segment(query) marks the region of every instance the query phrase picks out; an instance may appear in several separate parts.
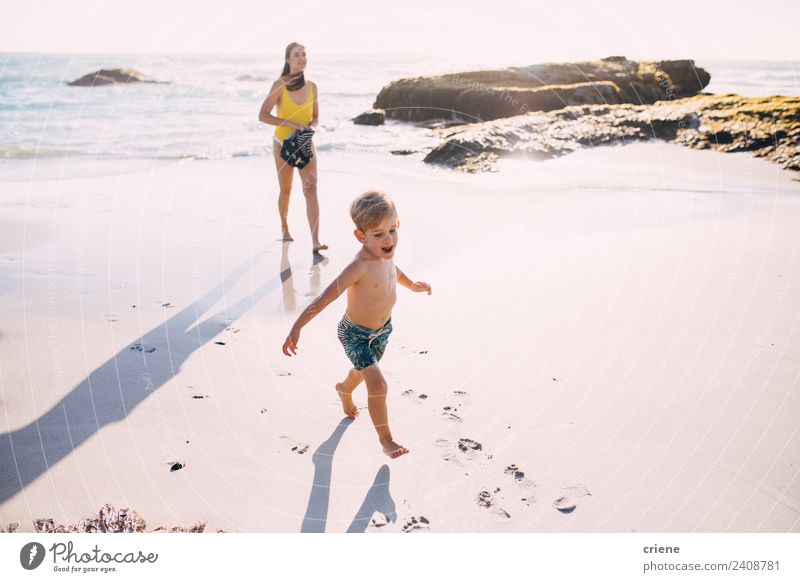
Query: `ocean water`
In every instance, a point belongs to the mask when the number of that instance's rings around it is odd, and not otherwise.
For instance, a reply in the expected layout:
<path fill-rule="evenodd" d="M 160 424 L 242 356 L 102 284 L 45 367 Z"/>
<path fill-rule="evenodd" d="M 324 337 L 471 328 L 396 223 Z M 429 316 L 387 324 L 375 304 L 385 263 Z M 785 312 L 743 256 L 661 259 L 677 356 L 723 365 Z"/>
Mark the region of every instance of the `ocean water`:
<path fill-rule="evenodd" d="M 85 55 L 0 53 L 0 181 L 42 179 L 102 174 L 144 168 L 188 158 L 200 160 L 271 155 L 272 127 L 258 122 L 257 115 L 268 88 L 279 73 L 282 62 L 279 54 L 269 59 L 251 55 Z M 429 130 L 393 121 L 379 127 L 354 126 L 351 118 L 370 108 L 380 88 L 393 79 L 509 64 L 465 58 L 445 60 L 433 57 L 324 55 L 317 58 L 311 54 L 306 76 L 320 86 L 320 129 L 314 139 L 319 151 L 372 152 L 422 148 L 436 142 Z M 743 95 L 800 95 L 800 68 L 791 62 L 729 62 L 697 60 L 713 75 L 708 92 L 738 92 Z M 65 83 L 103 67 L 130 67 L 165 83 L 121 85 L 89 88 L 69 86 Z"/>

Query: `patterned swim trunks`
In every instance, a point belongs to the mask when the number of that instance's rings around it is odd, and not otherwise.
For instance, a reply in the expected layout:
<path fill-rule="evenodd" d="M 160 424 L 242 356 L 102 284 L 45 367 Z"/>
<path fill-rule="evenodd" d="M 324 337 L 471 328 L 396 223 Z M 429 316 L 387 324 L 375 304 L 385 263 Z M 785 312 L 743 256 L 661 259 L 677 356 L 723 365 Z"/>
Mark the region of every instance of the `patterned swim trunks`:
<path fill-rule="evenodd" d="M 354 323 L 345 315 L 338 325 L 338 337 L 342 344 L 345 352 L 356 370 L 361 370 L 367 367 L 378 363 L 383 356 L 392 330 L 391 319 L 379 329 L 371 329 Z"/>

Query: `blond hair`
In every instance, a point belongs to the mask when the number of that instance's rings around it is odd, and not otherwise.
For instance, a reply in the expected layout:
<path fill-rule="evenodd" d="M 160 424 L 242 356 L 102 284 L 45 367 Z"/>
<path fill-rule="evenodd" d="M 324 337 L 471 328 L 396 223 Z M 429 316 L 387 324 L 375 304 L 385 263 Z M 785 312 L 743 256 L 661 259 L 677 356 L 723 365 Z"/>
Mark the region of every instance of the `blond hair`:
<path fill-rule="evenodd" d="M 352 203 L 350 207 L 350 215 L 358 230 L 365 232 L 377 226 L 387 217 L 392 215 L 397 216 L 395 204 L 387 194 L 381 191 L 368 191 L 356 198 Z"/>

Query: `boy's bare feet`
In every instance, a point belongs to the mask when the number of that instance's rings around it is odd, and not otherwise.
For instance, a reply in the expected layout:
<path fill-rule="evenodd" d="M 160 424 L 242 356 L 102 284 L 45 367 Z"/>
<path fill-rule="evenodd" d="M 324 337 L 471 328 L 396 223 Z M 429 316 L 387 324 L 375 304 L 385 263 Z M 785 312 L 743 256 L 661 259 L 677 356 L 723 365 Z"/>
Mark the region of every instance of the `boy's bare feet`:
<path fill-rule="evenodd" d="M 314 245 L 313 246 L 313 252 L 318 252 L 322 250 L 326 250 L 329 248 L 327 244 L 322 243 L 318 243 Z"/>
<path fill-rule="evenodd" d="M 384 453 L 391 458 L 394 459 L 409 453 L 408 449 L 392 440 L 382 444 Z"/>
<path fill-rule="evenodd" d="M 290 242 L 294 241 L 293 237 L 290 235 L 288 231 L 283 231 L 282 237 L 282 241 L 285 242 Z"/>
<path fill-rule="evenodd" d="M 359 411 L 352 398 L 352 393 L 344 392 L 342 383 L 336 383 L 336 390 L 342 402 L 344 414 L 351 419 L 355 419 L 358 415 Z"/>

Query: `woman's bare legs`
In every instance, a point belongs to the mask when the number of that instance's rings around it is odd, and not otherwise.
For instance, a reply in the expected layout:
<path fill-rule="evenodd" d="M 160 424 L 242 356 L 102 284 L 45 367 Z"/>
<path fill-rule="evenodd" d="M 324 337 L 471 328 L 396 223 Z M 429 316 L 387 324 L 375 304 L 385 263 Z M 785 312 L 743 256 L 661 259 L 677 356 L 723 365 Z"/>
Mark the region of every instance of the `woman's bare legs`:
<path fill-rule="evenodd" d="M 307 165 L 299 171 L 302 182 L 303 190 L 306 200 L 306 207 L 308 220 L 312 236 L 313 251 L 316 252 L 322 250 L 328 249 L 328 246 L 319 242 L 319 218 L 320 214 L 319 205 L 317 194 L 317 166 L 316 149 L 315 154 Z"/>
<path fill-rule="evenodd" d="M 294 240 L 289 233 L 288 222 L 289 200 L 291 192 L 294 168 L 283 160 L 280 156 L 281 145 L 273 139 L 273 150 L 278 178 L 279 184 L 279 191 L 278 206 L 281 224 L 282 234 L 282 240 L 286 242 Z"/>

